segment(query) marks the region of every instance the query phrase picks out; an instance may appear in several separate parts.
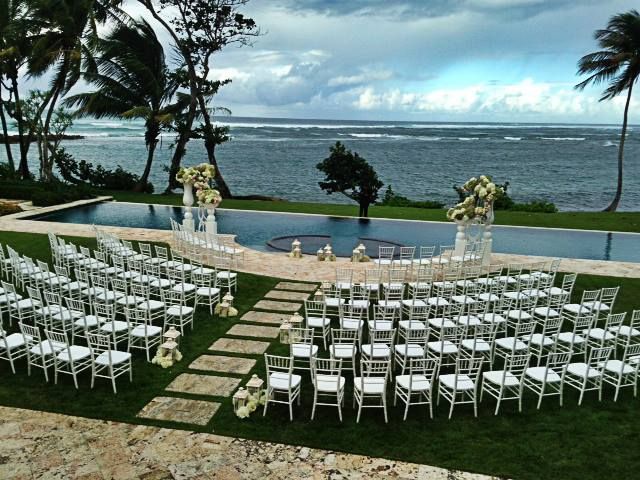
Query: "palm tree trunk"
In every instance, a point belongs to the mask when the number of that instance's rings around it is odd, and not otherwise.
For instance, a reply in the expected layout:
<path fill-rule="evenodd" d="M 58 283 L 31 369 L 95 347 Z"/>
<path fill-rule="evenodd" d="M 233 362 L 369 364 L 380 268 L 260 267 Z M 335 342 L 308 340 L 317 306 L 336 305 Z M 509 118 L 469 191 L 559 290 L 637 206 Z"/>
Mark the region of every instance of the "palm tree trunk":
<path fill-rule="evenodd" d="M 152 140 L 148 142 L 148 154 L 146 163 L 145 168 L 140 178 L 138 183 L 135 185 L 134 190 L 136 192 L 143 192 L 148 182 L 148 181 L 156 147 L 158 142 L 156 133 L 156 135 Z"/>
<path fill-rule="evenodd" d="M 204 96 L 198 91 L 198 100 L 200 108 L 200 114 L 202 115 L 205 125 L 205 137 L 204 141 L 209 163 L 215 167 L 214 181 L 222 197 L 227 199 L 232 198 L 232 195 L 230 189 L 220 171 L 215 154 L 216 141 L 212 137 L 213 127 Z"/>
<path fill-rule="evenodd" d="M 628 112 L 632 93 L 633 83 L 631 83 L 629 87 L 624 112 L 622 129 L 618 152 L 618 173 L 616 193 L 610 205 L 603 210 L 606 212 L 615 212 L 617 209 L 621 198 L 623 183 L 623 163 L 624 147 L 628 122 Z"/>
<path fill-rule="evenodd" d="M 25 132 L 25 127 L 19 91 L 19 86 L 16 75 L 11 77 L 12 84 L 12 88 L 15 101 L 15 117 L 18 134 L 20 149 L 20 160 L 18 170 L 22 179 L 27 179 L 30 177 L 30 173 L 28 163 L 28 153 L 30 146 L 30 142 L 31 132 Z"/>
<path fill-rule="evenodd" d="M 0 119 L 2 126 L 3 137 L 6 150 L 7 157 L 7 161 L 11 170 L 15 170 L 15 165 L 9 139 L 8 128 L 6 119 L 5 115 L 4 102 L 1 95 L 1 84 L 0 87 Z"/>
<path fill-rule="evenodd" d="M 175 178 L 179 170 L 182 159 L 186 153 L 186 146 L 191 137 L 191 132 L 196 113 L 197 107 L 193 94 L 192 97 L 187 114 L 186 122 L 184 126 L 180 131 L 176 142 L 174 145 L 174 152 L 169 170 L 169 175 L 168 184 L 165 193 L 170 193 L 180 185 Z"/>

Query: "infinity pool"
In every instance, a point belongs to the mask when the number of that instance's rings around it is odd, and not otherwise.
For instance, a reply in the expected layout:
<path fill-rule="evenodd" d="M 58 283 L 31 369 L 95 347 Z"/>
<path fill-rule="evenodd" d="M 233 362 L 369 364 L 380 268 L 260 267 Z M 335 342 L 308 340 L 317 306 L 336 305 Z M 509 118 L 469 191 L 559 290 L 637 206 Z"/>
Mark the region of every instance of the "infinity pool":
<path fill-rule="evenodd" d="M 313 215 L 257 212 L 217 209 L 216 214 L 219 233 L 236 234 L 238 243 L 257 250 L 266 251 L 273 250 L 266 244 L 273 238 L 290 235 L 325 235 L 331 237 L 331 243 L 337 255 L 348 256 L 361 237 L 405 245 L 451 245 L 454 241 L 455 225 L 448 223 L 373 219 L 369 220 Z M 597 232 L 590 231 L 494 226 L 494 252 L 557 257 L 640 262 L 640 234 Z M 183 210 L 179 207 L 141 204 L 107 202 L 63 210 L 29 218 L 44 221 L 158 229 L 170 229 L 169 217 L 181 222 Z M 375 256 L 378 252 L 367 252 Z"/>

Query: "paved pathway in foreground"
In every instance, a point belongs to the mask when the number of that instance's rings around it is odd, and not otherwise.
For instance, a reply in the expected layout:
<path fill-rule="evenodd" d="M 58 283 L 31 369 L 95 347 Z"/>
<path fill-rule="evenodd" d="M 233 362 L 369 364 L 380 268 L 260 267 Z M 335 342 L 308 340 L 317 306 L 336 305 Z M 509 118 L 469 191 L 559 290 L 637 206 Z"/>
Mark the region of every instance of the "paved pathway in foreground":
<path fill-rule="evenodd" d="M 0 407 L 0 475 L 3 480 L 40 480 L 55 479 L 96 480 L 102 479 L 133 480 L 231 480 L 280 479 L 284 480 L 321 479 L 370 479 L 383 478 L 428 480 L 487 479 L 491 477 L 421 465 L 356 455 L 335 453 L 330 451 L 232 438 L 215 435 L 97 420 L 4 407 Z"/>

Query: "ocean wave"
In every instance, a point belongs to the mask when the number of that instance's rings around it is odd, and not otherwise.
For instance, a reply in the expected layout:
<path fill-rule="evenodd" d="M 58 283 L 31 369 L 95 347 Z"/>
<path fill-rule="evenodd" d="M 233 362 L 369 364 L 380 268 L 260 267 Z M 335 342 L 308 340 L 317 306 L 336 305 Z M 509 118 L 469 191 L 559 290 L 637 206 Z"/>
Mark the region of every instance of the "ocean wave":
<path fill-rule="evenodd" d="M 607 141 L 601 146 L 606 147 L 616 147 L 619 145 L 616 143 L 611 141 Z"/>
<path fill-rule="evenodd" d="M 503 137 L 504 140 L 513 141 L 518 141 L 522 140 L 522 137 L 514 137 L 507 136 Z"/>
<path fill-rule="evenodd" d="M 461 141 L 473 141 L 478 140 L 481 138 L 477 137 L 458 137 L 458 140 Z"/>
<path fill-rule="evenodd" d="M 267 128 L 299 129 L 378 129 L 397 128 L 402 127 L 402 125 L 394 124 L 377 124 L 373 125 L 357 124 L 294 124 L 260 123 L 238 122 L 219 122 L 217 121 L 213 123 L 218 126 L 228 126 L 232 128 L 252 128 L 256 129 Z"/>
<path fill-rule="evenodd" d="M 539 137 L 544 140 L 565 141 L 584 141 L 586 137 Z"/>

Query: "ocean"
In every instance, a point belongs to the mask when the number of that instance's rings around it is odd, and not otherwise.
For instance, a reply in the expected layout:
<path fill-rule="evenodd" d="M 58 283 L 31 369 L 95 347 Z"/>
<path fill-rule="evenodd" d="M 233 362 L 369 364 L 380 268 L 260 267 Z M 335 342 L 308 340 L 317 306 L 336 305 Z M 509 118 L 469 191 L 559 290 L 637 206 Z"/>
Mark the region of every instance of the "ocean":
<path fill-rule="evenodd" d="M 374 166 L 385 186 L 390 184 L 395 192 L 416 200 L 432 199 L 451 204 L 458 199 L 452 187 L 475 175 L 490 174 L 497 183 L 510 182 L 509 192 L 516 201 L 544 200 L 553 202 L 562 210 L 600 210 L 608 204 L 615 190 L 617 149 L 620 138 L 620 125 L 602 125 L 535 124 L 309 120 L 226 117 L 220 122 L 230 125 L 232 140 L 216 149 L 222 172 L 235 195 L 259 194 L 299 201 L 324 202 L 350 202 L 341 195 L 327 195 L 317 186 L 322 177 L 315 165 L 327 156 L 331 145 L 339 141 L 365 158 Z M 111 168 L 120 165 L 133 172 L 141 173 L 146 159 L 143 122 L 83 119 L 77 121 L 68 133 L 83 135 L 85 139 L 64 141 L 63 145 L 74 157 Z M 625 185 L 620 210 L 640 210 L 640 127 L 629 128 L 625 150 Z M 157 192 L 164 191 L 167 175 L 165 169 L 170 161 L 172 136 L 165 133 L 157 151 L 151 176 Z M 203 145 L 196 140 L 189 144 L 184 165 L 207 161 Z M 7 160 L 3 147 L 0 151 L 0 162 Z M 37 163 L 34 157 L 31 168 L 37 172 Z"/>

